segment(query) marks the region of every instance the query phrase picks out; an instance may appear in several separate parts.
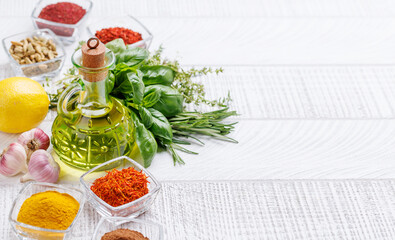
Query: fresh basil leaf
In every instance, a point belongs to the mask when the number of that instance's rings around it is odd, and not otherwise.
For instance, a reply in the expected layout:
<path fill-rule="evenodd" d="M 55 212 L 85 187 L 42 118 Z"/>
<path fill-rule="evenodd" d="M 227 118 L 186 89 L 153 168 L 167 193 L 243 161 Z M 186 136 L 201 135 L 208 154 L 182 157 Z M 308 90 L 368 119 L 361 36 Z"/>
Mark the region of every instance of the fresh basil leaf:
<path fill-rule="evenodd" d="M 119 65 L 118 63 L 113 71 L 117 78 L 118 77 L 122 77 L 122 74 L 126 72 L 133 71 L 137 70 L 137 68 L 133 66 L 131 67 L 123 63 L 119 63 Z"/>
<path fill-rule="evenodd" d="M 117 72 L 115 80 L 115 85 L 111 93 L 111 95 L 119 98 L 123 98 L 136 104 L 141 104 L 144 96 L 144 84 L 142 81 L 142 75 L 141 71 L 128 68 L 123 72 Z"/>
<path fill-rule="evenodd" d="M 116 55 L 117 55 L 122 52 L 124 52 L 127 48 L 123 40 L 124 39 L 119 38 L 112 41 L 104 45 L 109 49 Z"/>
<path fill-rule="evenodd" d="M 158 66 L 143 66 L 139 69 L 144 73 L 143 80 L 143 81 L 146 86 L 155 84 L 159 84 L 169 86 L 171 85 L 174 79 L 175 75 L 175 71 L 171 68 L 170 67 L 157 65 Z"/>
<path fill-rule="evenodd" d="M 149 55 L 147 50 L 140 48 L 137 47 L 133 48 L 129 48 L 124 51 L 120 52 L 117 56 L 116 54 L 116 63 L 122 63 L 128 66 L 135 66 L 140 64 L 146 59 L 147 59 Z"/>
<path fill-rule="evenodd" d="M 160 91 L 160 99 L 151 107 L 161 112 L 164 116 L 169 117 L 175 116 L 183 111 L 183 96 L 175 89 L 171 87 L 162 85 L 150 85 L 146 87 L 145 88 L 145 94 L 146 96 L 150 93 L 155 90 Z"/>
<path fill-rule="evenodd" d="M 133 96 L 131 83 L 126 73 L 122 74 L 117 74 L 115 78 L 115 82 L 111 95 L 115 96 L 119 98 L 123 98 L 125 99 L 132 98 Z"/>
<path fill-rule="evenodd" d="M 171 144 L 173 136 L 172 131 L 171 125 L 169 123 L 166 117 L 160 112 L 152 108 L 147 109 L 152 115 L 152 121 L 153 119 L 152 125 L 149 129 L 154 135 L 157 139 L 158 138 L 162 141 L 167 144 Z"/>
<path fill-rule="evenodd" d="M 148 129 L 152 126 L 153 122 L 153 117 L 151 113 L 147 108 L 140 106 L 138 110 L 139 110 L 139 114 L 142 122 L 147 129 Z"/>
<path fill-rule="evenodd" d="M 147 168 L 148 167 L 150 166 L 153 159 L 157 151 L 157 143 L 153 135 L 140 121 L 137 115 L 132 111 L 131 112 L 131 117 L 134 124 L 135 128 L 134 134 L 135 144 L 139 153 L 139 157 L 143 160 L 143 166 Z M 133 152 L 130 154 L 134 154 Z"/>
<path fill-rule="evenodd" d="M 110 71 L 106 79 L 106 90 L 109 94 L 113 89 L 115 84 L 115 77 L 114 73 Z"/>
<path fill-rule="evenodd" d="M 127 73 L 127 76 L 131 85 L 132 89 L 133 98 L 133 102 L 137 104 L 141 104 L 142 101 L 144 96 L 144 84 L 142 80 L 142 75 L 141 71 L 137 70 L 138 71 Z"/>
<path fill-rule="evenodd" d="M 145 93 L 145 95 L 143 99 L 143 103 L 142 103 L 144 107 L 151 107 L 159 101 L 161 92 L 157 89 L 151 89 L 153 90 L 148 93 Z"/>

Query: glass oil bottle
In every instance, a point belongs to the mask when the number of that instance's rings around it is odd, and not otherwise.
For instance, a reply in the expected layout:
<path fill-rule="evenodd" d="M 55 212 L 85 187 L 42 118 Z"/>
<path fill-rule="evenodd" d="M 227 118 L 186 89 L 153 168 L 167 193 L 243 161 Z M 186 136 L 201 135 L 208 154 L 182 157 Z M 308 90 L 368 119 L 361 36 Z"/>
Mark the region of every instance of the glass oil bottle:
<path fill-rule="evenodd" d="M 73 53 L 72 62 L 75 68 L 78 69 L 83 84 L 76 83 L 69 86 L 62 94 L 59 99 L 58 106 L 58 115 L 55 120 L 52 127 L 52 143 L 55 151 L 63 162 L 71 166 L 82 169 L 90 169 L 113 158 L 128 154 L 134 142 L 133 135 L 134 127 L 128 109 L 117 99 L 109 96 L 109 90 L 107 87 L 109 69 L 114 66 L 115 58 L 114 54 L 96 39 L 90 39 L 87 44 L 84 44 L 81 49 Z"/>

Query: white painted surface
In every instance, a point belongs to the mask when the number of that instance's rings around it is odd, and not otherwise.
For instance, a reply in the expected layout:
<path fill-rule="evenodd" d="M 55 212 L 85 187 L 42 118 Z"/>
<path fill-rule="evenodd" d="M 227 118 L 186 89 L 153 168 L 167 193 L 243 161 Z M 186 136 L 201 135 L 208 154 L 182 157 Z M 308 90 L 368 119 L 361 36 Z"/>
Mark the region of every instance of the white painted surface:
<path fill-rule="evenodd" d="M 147 2 L 125 1 L 96 1 L 90 22 L 97 20 L 102 16 L 113 16 L 126 12 L 138 17 L 154 34 L 153 50 L 162 43 L 166 47 L 165 54 L 170 57 L 179 56 L 185 65 L 203 65 L 224 66 L 225 74 L 200 78 L 207 83 L 208 97 L 224 96 L 229 89 L 234 99 L 232 107 L 242 115 L 234 119 L 240 122 L 232 136 L 241 143 L 234 144 L 207 139 L 205 147 L 191 146 L 191 150 L 199 151 L 199 156 L 183 155 L 187 165 L 174 167 L 167 153 L 158 153 L 150 169 L 160 180 L 197 180 L 291 178 L 376 178 L 395 176 L 395 127 L 395 68 L 390 64 L 395 63 L 395 14 L 394 1 L 296 1 L 237 1 L 155 1 Z M 35 1 L 20 1 L 0 1 L 1 16 L 0 33 L 1 38 L 18 32 L 32 30 L 29 14 Z M 5 53 L 0 51 L 0 77 L 12 76 Z M 15 139 L 16 135 L 0 133 L 0 148 L 4 147 Z M 49 115 L 41 126 L 49 134 L 53 117 Z M 64 176 L 63 181 L 76 181 L 77 176 Z M 14 179 L 0 178 L 3 181 L 18 181 Z M 68 51 L 70 55 L 75 46 L 69 46 Z M 84 31 L 81 38 L 86 39 L 88 35 Z"/>
<path fill-rule="evenodd" d="M 168 153 L 159 153 L 149 170 L 164 183 L 164 189 L 151 210 L 142 217 L 163 224 L 168 239 L 251 239 L 394 239 L 394 192 L 392 180 L 364 181 L 242 181 L 248 179 L 260 180 L 264 179 L 395 178 L 395 9 L 395 1 L 385 0 L 164 0 L 139 1 L 121 0 L 115 1 L 95 0 L 90 23 L 104 16 L 134 15 L 154 33 L 153 50 L 163 43 L 166 55 L 172 58 L 178 55 L 185 66 L 198 65 L 224 66 L 226 73 L 196 79 L 205 82 L 208 97 L 225 96 L 229 90 L 234 100 L 231 106 L 242 115 L 232 119 L 240 122 L 231 136 L 239 141 L 237 145 L 205 138 L 205 147 L 192 145 L 191 150 L 199 152 L 197 156 L 181 154 L 187 165 L 174 167 Z M 0 38 L 33 29 L 29 16 L 36 1 L 26 0 L 0 0 Z M 11 238 L 7 217 L 11 204 L 22 184 L 17 184 L 20 177 L 6 178 L 0 176 L 0 209 L 0 236 L 5 239 Z M 88 239 L 100 217 L 88 205 L 83 214 L 81 227 L 73 239 Z M 4 52 L 0 51 L 0 79 L 13 76 Z M 0 133 L 0 150 L 15 140 L 17 135 Z M 76 183 L 82 171 L 67 175 L 61 173 L 62 183 Z M 54 116 L 51 112 L 40 127 L 49 134 Z M 67 46 L 69 57 L 74 46 Z M 88 38 L 83 30 L 81 38 Z"/>
<path fill-rule="evenodd" d="M 186 181 L 180 182 L 168 181 L 162 182 L 162 189 L 149 211 L 138 219 L 152 221 L 163 225 L 166 240 L 182 239 L 195 240 L 239 239 L 246 240 L 286 240 L 290 239 L 307 240 L 331 240 L 335 239 L 376 240 L 393 240 L 395 236 L 395 197 L 394 180 L 309 180 L 221 181 L 217 182 L 207 181 Z M 93 234 L 95 228 L 101 217 L 90 205 L 86 204 L 70 239 L 77 240 L 88 240 Z M 0 190 L 0 208 L 11 209 L 11 202 L 7 202 L 7 196 L 16 196 L 20 186 L 16 187 L 9 184 L 3 184 Z M 0 239 L 12 239 L 12 231 L 7 222 L 7 213 L 0 211 Z"/>

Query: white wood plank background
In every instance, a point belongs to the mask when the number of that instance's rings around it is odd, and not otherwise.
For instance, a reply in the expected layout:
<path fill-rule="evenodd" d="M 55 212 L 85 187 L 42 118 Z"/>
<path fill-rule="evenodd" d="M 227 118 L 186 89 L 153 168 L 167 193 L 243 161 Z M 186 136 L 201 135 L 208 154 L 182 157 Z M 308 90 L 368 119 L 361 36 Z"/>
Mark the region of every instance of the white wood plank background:
<path fill-rule="evenodd" d="M 184 166 L 173 167 L 169 156 L 165 153 L 158 154 L 150 170 L 161 180 L 170 180 L 298 178 L 378 178 L 395 176 L 395 144 L 394 140 L 395 94 L 395 59 L 395 2 L 387 0 L 344 1 L 286 0 L 211 1 L 207 0 L 173 1 L 113 1 L 95 0 L 90 23 L 106 16 L 114 16 L 127 13 L 138 17 L 154 34 L 153 50 L 162 43 L 165 47 L 165 54 L 170 57 L 179 57 L 186 66 L 198 65 L 223 66 L 226 72 L 218 76 L 213 75 L 197 79 L 206 82 L 209 97 L 224 95 L 230 90 L 234 101 L 231 106 L 242 115 L 234 119 L 240 122 L 232 136 L 240 141 L 239 145 L 208 140 L 205 147 L 194 146 L 190 148 L 199 152 L 198 156 L 182 155 L 188 163 Z M 14 1 L 0 1 L 0 37 L 33 29 L 29 16 L 36 1 L 18 0 Z M 4 52 L 0 52 L 0 77 L 12 76 Z M 14 140 L 18 135 L 0 133 L 0 149 Z M 49 134 L 54 115 L 50 115 L 40 126 Z M 80 173 L 74 176 L 64 177 L 63 181 L 75 181 Z M 69 56 L 75 46 L 68 46 Z M 3 181 L 18 181 L 14 179 L 0 178 Z M 87 38 L 86 32 L 82 32 L 81 37 Z"/>
<path fill-rule="evenodd" d="M 251 239 L 393 239 L 394 205 L 394 193 L 391 180 L 366 181 L 259 181 L 263 179 L 395 178 L 395 0 L 156 0 L 145 1 L 131 0 L 94 0 L 94 8 L 89 23 L 102 18 L 130 14 L 142 21 L 154 33 L 153 50 L 163 43 L 167 57 L 178 57 L 185 66 L 223 66 L 226 72 L 219 74 L 195 79 L 205 83 L 208 97 L 225 96 L 230 90 L 233 100 L 232 105 L 241 115 L 232 119 L 240 122 L 231 136 L 240 142 L 235 144 L 206 139 L 204 147 L 192 145 L 191 150 L 199 152 L 197 156 L 181 154 L 187 165 L 174 167 L 168 154 L 159 152 L 149 170 L 164 183 L 164 189 L 152 209 L 142 217 L 163 224 L 169 239 Z M 20 32 L 32 30 L 33 26 L 29 17 L 36 0 L 0 0 L 0 38 Z M 9 239 L 11 232 L 6 218 L 11 202 L 21 185 L 17 183 L 20 177 L 6 178 L 0 176 L 1 189 L 0 214 L 0 238 Z M 88 239 L 100 217 L 88 206 L 84 212 L 80 231 L 74 239 Z M 13 76 L 4 52 L 0 51 L 0 79 Z M 67 175 L 62 171 L 61 182 L 75 184 L 82 172 L 76 171 Z M 0 133 L 0 150 L 16 139 L 18 135 Z M 51 112 L 40 126 L 49 135 L 54 116 Z M 76 46 L 67 46 L 69 56 Z M 88 38 L 86 31 L 82 31 L 81 38 Z"/>

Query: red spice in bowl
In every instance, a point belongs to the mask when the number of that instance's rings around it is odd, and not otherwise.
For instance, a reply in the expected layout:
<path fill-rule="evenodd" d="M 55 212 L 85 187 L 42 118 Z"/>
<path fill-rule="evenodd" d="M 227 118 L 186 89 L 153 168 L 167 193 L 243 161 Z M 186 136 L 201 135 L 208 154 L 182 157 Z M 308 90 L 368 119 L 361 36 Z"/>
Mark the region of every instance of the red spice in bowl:
<path fill-rule="evenodd" d="M 70 2 L 59 2 L 57 3 L 48 5 L 42 9 L 38 17 L 38 18 L 46 20 L 63 24 L 76 24 L 83 18 L 86 13 L 85 9 L 78 5 Z M 36 23 L 39 28 L 48 28 L 52 30 L 56 35 L 69 37 L 73 35 L 75 29 L 68 27 L 62 27 L 44 23 L 40 22 L 37 19 Z"/>
<path fill-rule="evenodd" d="M 67 24 L 75 24 L 79 22 L 86 13 L 86 10 L 80 6 L 76 4 L 69 2 L 59 2 L 55 4 L 51 4 L 43 8 L 38 16 L 39 18 L 55 22 Z"/>
<path fill-rule="evenodd" d="M 148 182 L 147 177 L 142 171 L 138 171 L 131 167 L 120 170 L 114 169 L 106 173 L 106 175 L 95 180 L 90 188 L 96 195 L 108 204 L 114 207 L 120 206 L 136 200 L 149 192 L 148 187 Z"/>
<path fill-rule="evenodd" d="M 120 38 L 122 38 L 124 42 L 126 45 L 135 43 L 142 40 L 142 37 L 140 33 L 132 31 L 132 30 L 126 28 L 120 27 L 114 27 L 110 28 L 105 28 L 100 30 L 95 33 L 95 35 L 101 42 L 105 44 L 113 40 Z"/>

